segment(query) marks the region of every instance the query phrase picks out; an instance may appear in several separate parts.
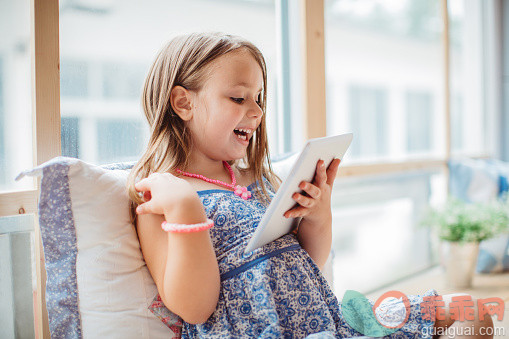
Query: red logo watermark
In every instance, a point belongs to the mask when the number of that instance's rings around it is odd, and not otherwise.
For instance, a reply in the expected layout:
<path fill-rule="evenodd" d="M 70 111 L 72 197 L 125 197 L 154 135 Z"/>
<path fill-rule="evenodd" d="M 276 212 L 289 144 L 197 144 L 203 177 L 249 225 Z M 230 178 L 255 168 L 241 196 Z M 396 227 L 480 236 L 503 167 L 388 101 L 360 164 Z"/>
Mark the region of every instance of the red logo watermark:
<path fill-rule="evenodd" d="M 474 302 L 470 295 L 454 296 L 449 304 L 449 313 L 452 320 L 464 321 L 466 320 L 470 321 L 475 319 L 475 315 Z M 437 296 L 429 296 L 423 297 L 423 301 L 421 304 L 421 313 L 423 313 L 423 319 L 430 320 L 445 320 L 446 316 L 445 311 L 445 304 L 441 295 Z M 503 299 L 496 297 L 480 299 L 477 300 L 478 316 L 480 321 L 484 320 L 486 315 L 496 315 L 498 320 L 503 320 L 504 312 L 504 303 Z"/>

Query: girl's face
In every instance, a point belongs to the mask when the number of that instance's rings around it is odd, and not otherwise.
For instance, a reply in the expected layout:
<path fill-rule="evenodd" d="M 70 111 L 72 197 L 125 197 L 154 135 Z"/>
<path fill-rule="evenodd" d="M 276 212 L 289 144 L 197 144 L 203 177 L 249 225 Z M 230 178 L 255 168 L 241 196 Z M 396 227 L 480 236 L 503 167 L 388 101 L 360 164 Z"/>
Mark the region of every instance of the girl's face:
<path fill-rule="evenodd" d="M 188 121 L 188 126 L 191 130 L 194 143 L 194 152 L 213 160 L 231 160 L 243 158 L 246 154 L 247 147 L 251 138 L 261 121 L 263 112 L 260 106 L 263 84 L 263 75 L 260 67 L 253 56 L 247 50 L 237 50 L 220 57 L 212 62 L 209 66 L 209 76 L 201 90 L 196 93 L 194 110 L 192 119 Z"/>

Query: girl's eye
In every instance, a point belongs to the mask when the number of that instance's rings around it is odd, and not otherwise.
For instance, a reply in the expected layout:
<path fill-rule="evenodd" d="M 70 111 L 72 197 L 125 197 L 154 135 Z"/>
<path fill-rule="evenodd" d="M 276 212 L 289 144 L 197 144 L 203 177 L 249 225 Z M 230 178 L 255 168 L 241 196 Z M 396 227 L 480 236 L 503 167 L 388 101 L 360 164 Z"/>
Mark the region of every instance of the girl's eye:
<path fill-rule="evenodd" d="M 237 103 L 241 104 L 244 100 L 244 98 L 237 98 L 231 97 L 231 101 L 232 100 Z"/>

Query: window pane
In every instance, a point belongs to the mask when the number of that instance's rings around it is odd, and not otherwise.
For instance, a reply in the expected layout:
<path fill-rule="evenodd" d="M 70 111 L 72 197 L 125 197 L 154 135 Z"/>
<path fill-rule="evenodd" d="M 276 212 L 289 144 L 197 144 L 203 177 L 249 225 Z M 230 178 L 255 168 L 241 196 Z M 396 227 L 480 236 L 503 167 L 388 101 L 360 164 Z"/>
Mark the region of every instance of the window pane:
<path fill-rule="evenodd" d="M 445 155 L 443 112 L 443 56 L 441 42 L 442 30 L 439 0 L 364 0 L 325 0 L 327 101 L 327 131 L 329 135 L 350 132 L 355 133 L 349 156 L 356 160 L 403 160 L 416 157 Z"/>
<path fill-rule="evenodd" d="M 142 89 L 144 76 L 144 64 L 125 64 L 114 62 L 108 62 L 103 64 L 102 74 L 103 76 L 103 97 L 106 98 L 127 99 L 140 97 Z"/>
<path fill-rule="evenodd" d="M 89 92 L 88 91 L 88 83 L 87 74 L 89 73 L 88 68 L 88 64 L 83 61 L 63 59 L 60 65 L 61 97 L 87 97 Z"/>
<path fill-rule="evenodd" d="M 453 154 L 469 154 L 478 155 L 484 153 L 491 154 L 487 149 L 484 132 L 486 128 L 486 109 L 484 109 L 483 95 L 485 91 L 483 61 L 483 54 L 487 53 L 483 38 L 484 29 L 482 24 L 483 0 L 466 1 L 462 0 L 449 0 L 448 6 L 450 25 L 450 77 L 451 99 L 451 145 Z"/>
<path fill-rule="evenodd" d="M 139 155 L 142 151 L 142 141 L 139 137 L 143 132 L 142 127 L 139 121 L 135 119 L 131 120 L 121 119 L 99 119 L 97 127 L 98 132 L 97 137 L 99 145 L 101 145 L 98 149 L 98 156 L 99 162 L 104 163 L 110 161 L 117 162 L 137 160 L 137 158 L 132 155 Z"/>
<path fill-rule="evenodd" d="M 35 338 L 34 321 L 34 305 L 40 301 L 36 299 L 36 285 L 34 239 L 34 220 L 32 214 L 19 216 L 0 218 L 0 324 L 0 338 Z"/>
<path fill-rule="evenodd" d="M 78 148 L 80 132 L 79 123 L 79 118 L 75 117 L 61 117 L 61 135 L 62 155 L 69 157 L 79 158 L 79 148 Z"/>
<path fill-rule="evenodd" d="M 388 120 L 387 93 L 383 88 L 372 88 L 366 87 L 354 86 L 349 89 L 349 115 L 350 125 L 355 136 L 357 142 L 352 143 L 350 155 L 354 157 L 367 156 L 379 156 L 387 154 L 388 148 L 386 130 L 387 118 Z"/>
<path fill-rule="evenodd" d="M 268 71 L 268 116 L 270 147 L 277 150 L 276 124 L 275 107 L 276 101 L 276 63 L 275 0 L 209 1 L 199 0 L 181 1 L 151 0 L 147 2 L 136 2 L 60 1 L 61 94 L 62 130 L 62 150 L 65 155 L 76 157 L 96 164 L 138 159 L 147 142 L 149 129 L 140 105 L 141 92 L 145 76 L 159 49 L 175 35 L 199 31 L 220 31 L 245 37 L 259 47 L 266 59 Z"/>
<path fill-rule="evenodd" d="M 23 170 L 33 167 L 31 97 L 30 33 L 30 1 L 26 0 L 18 1 L 0 1 L 0 8 L 0 191 L 26 189 L 34 188 L 34 180 L 13 181 L 17 174 Z"/>
<path fill-rule="evenodd" d="M 332 246 L 334 253 L 333 265 L 334 277 L 334 289 L 337 296 L 341 297 L 346 290 L 355 286 L 356 290 L 365 293 L 429 267 L 437 262 L 436 254 L 431 250 L 429 230 L 420 226 L 419 222 L 423 211 L 431 202 L 443 201 L 445 193 L 445 177 L 442 173 L 425 171 L 410 173 L 351 178 L 340 177 L 336 181 L 332 195 L 333 223 L 333 241 Z"/>
<path fill-rule="evenodd" d="M 432 113 L 433 105 L 433 95 L 429 92 L 407 91 L 405 99 L 406 121 L 408 122 L 407 137 L 407 149 L 411 152 L 425 152 L 431 148 L 432 135 L 431 130 L 432 127 L 429 118 Z"/>

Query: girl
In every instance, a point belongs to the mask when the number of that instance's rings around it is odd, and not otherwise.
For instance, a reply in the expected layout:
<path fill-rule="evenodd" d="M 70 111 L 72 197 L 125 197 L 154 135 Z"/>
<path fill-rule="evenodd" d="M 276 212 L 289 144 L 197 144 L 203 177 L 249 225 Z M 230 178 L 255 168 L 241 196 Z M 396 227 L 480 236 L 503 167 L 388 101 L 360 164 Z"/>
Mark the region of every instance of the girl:
<path fill-rule="evenodd" d="M 343 320 L 341 307 L 320 271 L 331 249 L 331 191 L 339 163 L 337 159 L 327 168 L 319 160 L 313 182 L 302 182 L 300 186 L 303 192 L 292 195 L 298 205 L 285 213 L 288 218 L 302 217 L 298 230 L 248 254 L 242 253 L 280 182 L 272 170 L 268 150 L 265 118 L 267 78 L 264 57 L 254 45 L 239 37 L 220 34 L 192 34 L 175 38 L 161 50 L 148 74 L 143 91 L 143 107 L 152 131 L 147 149 L 130 174 L 128 185 L 137 216 L 135 221 L 143 254 L 164 305 L 183 319 L 182 338 L 206 337 L 223 338 L 254 337 L 272 338 L 287 337 L 303 338 L 316 332 L 341 337 L 361 336 Z M 395 334 L 405 337 L 420 337 L 434 326 L 450 326 L 452 321 L 435 322 L 421 317 L 419 304 L 424 300 L 421 296 L 413 296 L 410 316 L 405 326 Z M 437 295 L 433 290 L 426 295 Z"/>

